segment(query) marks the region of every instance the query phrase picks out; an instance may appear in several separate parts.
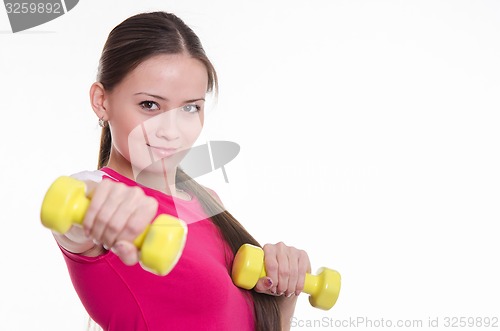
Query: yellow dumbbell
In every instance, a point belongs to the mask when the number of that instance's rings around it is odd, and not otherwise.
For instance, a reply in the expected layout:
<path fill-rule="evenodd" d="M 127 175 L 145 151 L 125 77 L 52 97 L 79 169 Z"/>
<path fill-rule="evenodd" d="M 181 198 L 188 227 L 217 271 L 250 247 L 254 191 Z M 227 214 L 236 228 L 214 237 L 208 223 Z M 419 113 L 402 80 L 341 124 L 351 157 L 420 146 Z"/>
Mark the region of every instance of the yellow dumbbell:
<path fill-rule="evenodd" d="M 187 233 L 187 227 L 184 222 L 170 215 L 163 214 L 158 216 L 151 225 L 148 226 L 145 231 L 134 240 L 134 244 L 140 251 L 140 262 L 143 268 L 149 271 L 162 276 L 170 272 L 177 262 L 181 255 L 186 241 Z M 55 180 L 48 190 L 44 198 L 41 209 L 41 221 L 44 226 L 58 233 L 64 234 L 70 229 L 73 224 L 81 224 L 83 220 L 90 203 L 90 199 L 85 194 L 86 187 L 84 182 L 75 179 L 71 177 L 61 176 Z"/>
<path fill-rule="evenodd" d="M 232 277 L 233 283 L 237 286 L 248 290 L 253 288 L 257 283 L 259 279 L 266 276 L 266 272 L 264 262 L 264 251 L 259 247 L 249 244 L 245 244 L 240 247 L 235 256 L 232 269 Z M 341 278 L 339 272 L 326 268 L 320 268 L 317 275 L 313 275 L 306 273 L 303 292 L 310 294 L 309 300 L 312 306 L 325 310 L 328 310 L 333 307 L 338 298 L 341 284 Z"/>

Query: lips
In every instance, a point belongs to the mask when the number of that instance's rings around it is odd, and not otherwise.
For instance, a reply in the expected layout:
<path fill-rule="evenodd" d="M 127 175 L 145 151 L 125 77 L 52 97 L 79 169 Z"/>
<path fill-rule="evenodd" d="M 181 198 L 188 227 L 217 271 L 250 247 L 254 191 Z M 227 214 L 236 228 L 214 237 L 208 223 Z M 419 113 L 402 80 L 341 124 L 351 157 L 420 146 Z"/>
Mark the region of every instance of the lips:
<path fill-rule="evenodd" d="M 174 148 L 158 146 L 154 146 L 148 145 L 153 153 L 159 157 L 163 158 L 168 157 L 174 154 L 178 151 L 178 148 Z"/>

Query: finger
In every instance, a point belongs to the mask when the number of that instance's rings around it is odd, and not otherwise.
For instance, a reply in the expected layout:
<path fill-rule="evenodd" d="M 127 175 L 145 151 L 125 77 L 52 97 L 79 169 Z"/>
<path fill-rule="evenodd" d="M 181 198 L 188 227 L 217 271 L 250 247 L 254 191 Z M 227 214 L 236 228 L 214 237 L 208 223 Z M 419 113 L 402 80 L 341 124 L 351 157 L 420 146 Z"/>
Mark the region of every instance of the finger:
<path fill-rule="evenodd" d="M 288 253 L 288 248 L 285 244 L 281 242 L 277 244 L 277 253 L 276 257 L 278 264 L 278 274 L 277 295 L 283 295 L 286 291 L 288 287 L 288 283 L 290 274 L 290 263 Z"/>
<path fill-rule="evenodd" d="M 130 212 L 127 213 L 128 209 L 126 210 L 120 208 L 116 208 L 115 212 L 111 218 L 108 222 L 103 224 L 104 228 L 102 231 L 102 235 L 100 241 L 106 249 L 110 247 L 113 247 L 123 229 L 126 225 L 129 217 Z M 96 228 L 100 225 L 96 224 Z"/>
<path fill-rule="evenodd" d="M 116 242 L 115 244 L 111 249 L 122 261 L 125 264 L 130 266 L 138 263 L 139 259 L 138 251 L 134 244 L 128 241 L 121 240 Z"/>
<path fill-rule="evenodd" d="M 125 225 L 122 230 L 117 236 L 116 240 L 124 240 L 132 242 L 147 229 L 148 226 L 156 215 L 157 209 L 157 202 L 152 198 L 147 200 L 140 206 L 131 213 L 128 218 Z"/>
<path fill-rule="evenodd" d="M 114 213 L 106 224 L 101 239 L 102 243 L 107 247 L 112 247 L 118 239 L 119 235 L 123 230 L 126 226 L 126 225 L 130 220 L 131 214 L 132 216 L 136 209 L 141 207 L 137 204 L 140 203 L 140 199 L 144 197 L 143 191 L 139 187 L 130 189 L 126 192 L 126 196 L 122 198 L 120 203 L 117 207 Z"/>
<path fill-rule="evenodd" d="M 103 185 L 88 181 L 86 182 L 87 194 L 92 197 L 88 208 L 83 219 L 82 224 L 85 234 L 88 238 L 90 236 L 94 226 L 96 216 L 105 202 L 110 191 L 111 187 L 108 185 Z"/>
<path fill-rule="evenodd" d="M 264 260 L 267 277 L 271 279 L 273 283 L 270 289 L 269 288 L 269 293 L 273 294 L 277 294 L 278 276 L 278 262 L 276 258 L 276 249 L 274 245 L 267 244 L 263 246 L 264 254 Z"/>
<path fill-rule="evenodd" d="M 260 293 L 266 293 L 271 294 L 271 292 L 270 291 L 273 285 L 273 282 L 271 278 L 266 276 L 259 279 L 255 287 L 254 286 L 254 290 Z"/>
<path fill-rule="evenodd" d="M 299 278 L 299 251 L 293 247 L 289 247 L 289 254 L 288 258 L 289 264 L 289 273 L 288 284 L 287 289 L 284 294 L 285 296 L 289 297 L 296 292 L 297 283 Z"/>
<path fill-rule="evenodd" d="M 124 203 L 123 192 L 120 190 L 112 190 L 106 197 L 105 202 L 101 204 L 98 212 L 96 213 L 93 226 L 90 232 L 91 237 L 101 243 L 104 241 L 104 236 L 107 225 L 111 221 L 118 210 Z M 93 201 L 97 198 L 98 190 L 95 195 L 92 201 Z"/>
<path fill-rule="evenodd" d="M 306 273 L 310 273 L 311 271 L 311 266 L 309 258 L 306 252 L 302 250 L 299 250 L 298 271 L 298 276 L 295 294 L 297 296 L 303 291 L 305 282 L 305 277 Z"/>

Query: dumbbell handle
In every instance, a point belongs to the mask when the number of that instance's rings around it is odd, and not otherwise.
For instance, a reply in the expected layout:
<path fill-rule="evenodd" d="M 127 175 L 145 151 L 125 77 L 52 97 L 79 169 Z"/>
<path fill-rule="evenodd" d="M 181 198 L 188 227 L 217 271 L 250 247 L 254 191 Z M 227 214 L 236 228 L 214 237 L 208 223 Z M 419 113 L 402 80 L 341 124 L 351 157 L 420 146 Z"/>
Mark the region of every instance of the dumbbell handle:
<path fill-rule="evenodd" d="M 243 244 L 236 254 L 233 262 L 232 275 L 233 282 L 239 287 L 249 290 L 254 288 L 260 278 L 267 276 L 265 267 L 263 250 L 259 247 L 248 244 Z M 340 289 L 340 275 L 337 271 L 326 268 L 320 268 L 317 275 L 313 275 L 309 273 L 305 273 L 304 287 L 303 292 L 310 294 L 309 301 L 315 307 L 326 310 L 330 309 L 336 303 Z"/>
<path fill-rule="evenodd" d="M 306 272 L 305 276 L 303 292 L 308 294 L 315 295 L 320 289 L 320 276 L 318 275 L 314 275 Z M 267 276 L 265 265 L 263 264 L 261 272 L 258 278 L 262 278 Z M 249 288 L 246 289 L 250 289 L 254 287 L 253 286 Z M 241 287 L 243 286 L 238 286 Z"/>
<path fill-rule="evenodd" d="M 156 274 L 161 275 L 166 275 L 176 264 L 181 254 L 185 244 L 187 231 L 187 227 L 184 222 L 170 215 L 161 214 L 157 217 L 152 224 L 147 226 L 145 230 L 134 240 L 134 244 L 140 251 L 140 261 L 143 268 Z M 50 186 L 43 200 L 41 211 L 41 221 L 44 226 L 58 233 L 63 234 L 70 230 L 73 224 L 81 225 L 90 204 L 90 199 L 86 197 L 85 193 L 86 187 L 84 182 L 75 179 L 71 177 L 61 176 Z"/>

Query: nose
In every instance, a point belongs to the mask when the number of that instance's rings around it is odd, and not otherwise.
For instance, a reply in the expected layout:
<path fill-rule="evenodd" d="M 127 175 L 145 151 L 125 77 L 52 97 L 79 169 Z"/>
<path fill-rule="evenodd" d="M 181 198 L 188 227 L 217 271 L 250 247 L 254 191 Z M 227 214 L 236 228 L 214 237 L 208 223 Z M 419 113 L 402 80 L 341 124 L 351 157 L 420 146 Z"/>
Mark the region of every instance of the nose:
<path fill-rule="evenodd" d="M 156 136 L 159 138 L 163 138 L 169 140 L 174 140 L 178 138 L 180 134 L 178 129 L 176 111 L 166 111 L 166 112 L 156 116 L 154 120 L 157 122 L 156 131 Z"/>

